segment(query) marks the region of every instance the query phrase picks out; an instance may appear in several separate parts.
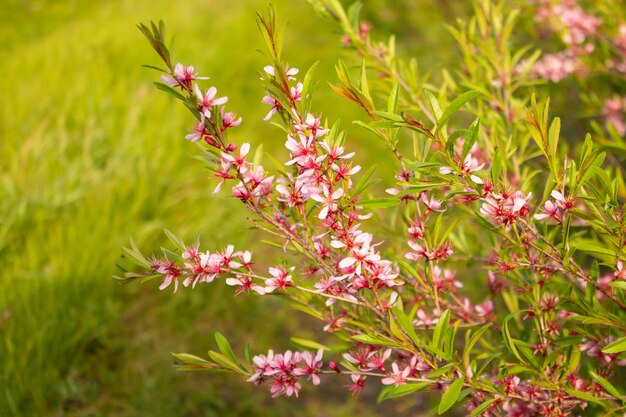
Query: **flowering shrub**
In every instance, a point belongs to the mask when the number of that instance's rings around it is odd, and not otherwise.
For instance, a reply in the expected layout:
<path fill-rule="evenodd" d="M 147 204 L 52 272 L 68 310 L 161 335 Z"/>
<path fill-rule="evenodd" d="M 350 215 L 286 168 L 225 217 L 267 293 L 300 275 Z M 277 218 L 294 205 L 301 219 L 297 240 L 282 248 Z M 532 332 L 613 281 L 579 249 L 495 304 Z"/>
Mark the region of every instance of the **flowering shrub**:
<path fill-rule="evenodd" d="M 370 24 L 360 21 L 358 3 L 345 10 L 337 0 L 309 0 L 320 16 L 336 23 L 343 33 L 342 43 L 360 65 L 359 74 L 341 60 L 337 66 L 338 83 L 333 90 L 362 108 L 367 119 L 353 122 L 384 142 L 397 160 L 397 183 L 381 197 L 375 167 L 361 170 L 347 144 L 346 135 L 311 108 L 314 65 L 303 77 L 281 57 L 282 32 L 276 26 L 273 12 L 259 16 L 259 27 L 269 50 L 268 63 L 261 73 L 268 113 L 264 118 L 278 127 L 291 157 L 284 164 L 267 155 L 274 167 L 271 171 L 261 165 L 262 155 L 250 156 L 250 145 L 229 140 L 242 119 L 226 109 L 227 97 L 219 97 L 215 88 L 201 89 L 195 67 L 175 64 L 165 43 L 163 25 L 139 26 L 166 66 L 159 88 L 181 100 L 197 119 L 187 140 L 201 144 L 219 191 L 224 187 L 252 213 L 254 225 L 271 236 L 283 260 L 263 270 L 251 252 L 229 246 L 221 251 L 201 249 L 199 243 L 187 244 L 167 231 L 174 248 L 147 259 L 134 244 L 124 250 L 144 271 L 127 273 L 122 279 L 160 280 L 160 289 L 190 287 L 222 280 L 238 294 L 288 297 L 296 308 L 326 323 L 322 328 L 342 342 L 335 347 L 300 339 L 292 339 L 301 351 L 252 355 L 249 345 L 240 358 L 221 334 L 215 334 L 219 352 L 211 351 L 208 358 L 178 353 L 182 369 L 239 373 L 252 383 L 269 385 L 272 396 L 298 396 L 304 380 L 316 386 L 326 377 L 346 378 L 346 388 L 357 396 L 366 384 L 381 384 L 380 401 L 427 390 L 437 392 L 439 415 L 462 402 L 470 415 L 495 416 L 623 415 L 625 410 L 626 320 L 626 243 L 624 161 L 624 99 L 616 97 L 611 86 L 624 87 L 624 22 L 609 8 L 598 7 L 599 16 L 570 1 L 540 1 L 521 10 L 506 2 L 475 1 L 475 17 L 450 29 L 463 52 L 460 72 L 443 72 L 437 89 L 419 74 L 416 63 L 397 58 L 393 37 L 387 42 L 373 41 Z M 566 94 L 558 83 L 572 76 L 594 119 L 588 125 L 595 137 L 570 128 L 570 123 L 589 123 L 567 108 L 565 115 L 566 139 L 561 138 L 561 120 L 549 116 L 549 99 L 534 96 Z M 554 37 L 561 50 L 545 54 L 518 43 L 515 28 L 526 15 L 536 29 L 518 37 Z M 375 237 L 374 212 L 385 224 L 386 241 Z M 592 82 L 604 87 L 592 92 L 584 90 Z"/>

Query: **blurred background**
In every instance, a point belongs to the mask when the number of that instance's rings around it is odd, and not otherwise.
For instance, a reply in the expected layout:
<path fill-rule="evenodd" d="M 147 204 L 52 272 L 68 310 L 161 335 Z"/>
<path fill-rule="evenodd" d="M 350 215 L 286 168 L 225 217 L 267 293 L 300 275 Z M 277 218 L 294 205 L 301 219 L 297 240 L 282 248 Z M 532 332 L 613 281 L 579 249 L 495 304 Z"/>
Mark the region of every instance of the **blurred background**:
<path fill-rule="evenodd" d="M 313 338 L 323 325 L 294 314 L 274 298 L 234 297 L 222 282 L 189 290 L 160 292 L 156 283 L 121 285 L 111 277 L 120 271 L 116 266 L 131 235 L 147 254 L 167 243 L 162 231 L 166 227 L 189 241 L 200 232 L 203 249 L 218 250 L 231 242 L 244 249 L 251 240 L 244 213 L 227 193 L 215 197 L 202 162 L 196 160 L 198 149 L 182 139 L 193 122 L 185 108 L 152 86 L 159 74 L 140 66 L 160 64 L 135 24 L 164 19 L 170 35 L 176 34 L 175 61 L 192 65 L 229 99 L 228 108 L 245 118 L 233 139 L 238 142 L 264 143 L 266 151 L 281 154 L 285 138 L 280 131 L 261 120 L 267 111 L 257 73 L 266 65 L 254 12 L 267 10 L 267 0 L 189 0 L 182 2 L 159 0 L 3 0 L 0 4 L 0 61 L 2 65 L 0 134 L 0 416 L 316 416 L 383 415 L 374 401 L 378 388 L 373 386 L 355 401 L 342 386 L 347 382 L 334 377 L 318 388 L 305 387 L 299 400 L 271 399 L 267 387 L 254 387 L 237 376 L 176 373 L 170 352 L 188 352 L 202 356 L 213 347 L 213 330 L 226 334 L 240 353 L 246 341 L 253 342 L 253 352 L 289 348 L 289 337 Z M 381 176 L 391 182 L 394 168 L 382 145 L 350 123 L 363 115 L 355 107 L 332 94 L 327 82 L 334 82 L 334 63 L 343 53 L 333 26 L 319 19 L 303 0 L 273 0 L 280 23 L 288 23 L 284 57 L 303 72 L 319 59 L 317 98 L 313 106 L 332 120 L 341 119 L 349 134 L 348 144 L 362 165 L 378 162 Z M 396 32 L 401 52 L 416 56 L 423 68 L 438 68 L 453 60 L 457 50 L 443 25 L 464 14 L 459 1 L 427 0 L 366 0 L 364 12 L 379 39 Z M 385 405 L 385 414 L 414 415 L 423 404 L 401 402 Z"/>

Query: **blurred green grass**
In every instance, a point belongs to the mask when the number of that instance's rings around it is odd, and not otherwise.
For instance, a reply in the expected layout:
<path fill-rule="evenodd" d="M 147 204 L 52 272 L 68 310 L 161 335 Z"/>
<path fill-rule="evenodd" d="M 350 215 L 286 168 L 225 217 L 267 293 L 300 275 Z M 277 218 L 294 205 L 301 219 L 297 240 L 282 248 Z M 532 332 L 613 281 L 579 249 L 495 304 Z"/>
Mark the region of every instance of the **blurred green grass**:
<path fill-rule="evenodd" d="M 235 377 L 175 373 L 169 351 L 188 351 L 200 354 L 211 347 L 213 330 L 226 332 L 241 349 L 245 340 L 255 341 L 255 349 L 286 348 L 288 336 L 307 337 L 319 324 L 300 326 L 274 301 L 234 298 L 219 284 L 178 293 L 160 292 L 153 286 L 121 286 L 113 280 L 121 248 L 132 234 L 146 252 L 165 244 L 161 229 L 166 227 L 189 240 L 200 231 L 204 247 L 215 250 L 230 242 L 243 246 L 250 242 L 242 210 L 230 197 L 213 197 L 203 164 L 193 159 L 198 150 L 182 139 L 191 120 L 185 110 L 150 85 L 159 75 L 140 66 L 158 62 L 134 24 L 164 18 L 170 34 L 176 34 L 176 60 L 193 65 L 230 99 L 228 108 L 245 117 L 236 141 L 264 142 L 265 150 L 282 153 L 283 135 L 261 120 L 267 109 L 260 101 L 264 91 L 254 80 L 265 63 L 255 22 L 255 10 L 265 10 L 268 2 L 257 0 L 206 1 L 192 0 L 178 4 L 166 0 L 56 1 L 7 0 L 0 7 L 0 59 L 5 73 L 0 88 L 3 103 L 0 119 L 0 416 L 140 416 L 295 415 L 295 401 L 270 399 L 266 389 L 247 385 Z M 383 176 L 392 178 L 391 158 L 385 159 L 382 146 L 348 123 L 360 115 L 356 109 L 332 96 L 325 83 L 334 79 L 333 70 L 337 55 L 337 36 L 330 26 L 316 18 L 303 1 L 275 0 L 280 20 L 290 22 L 285 52 L 291 65 L 304 69 L 320 59 L 317 108 L 333 119 L 341 118 L 355 140 L 350 143 L 362 162 L 376 158 Z M 318 392 L 307 390 L 297 406 L 299 415 L 372 415 L 366 402 L 358 406 L 336 382 Z M 446 11 L 433 1 L 424 2 L 426 14 L 404 2 L 375 1 L 367 12 L 385 29 L 397 19 L 429 19 Z M 406 36 L 405 49 L 433 62 L 433 49 L 406 26 L 398 28 Z M 435 43 L 441 31 L 423 34 Z"/>

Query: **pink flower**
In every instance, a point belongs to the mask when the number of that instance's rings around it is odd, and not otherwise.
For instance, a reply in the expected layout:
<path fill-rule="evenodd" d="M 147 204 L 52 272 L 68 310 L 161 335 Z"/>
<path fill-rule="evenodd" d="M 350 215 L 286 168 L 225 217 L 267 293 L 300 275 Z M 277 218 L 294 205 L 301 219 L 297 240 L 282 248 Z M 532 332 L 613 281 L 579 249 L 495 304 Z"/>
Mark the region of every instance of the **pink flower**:
<path fill-rule="evenodd" d="M 247 168 L 245 167 L 246 159 L 250 149 L 250 143 L 244 143 L 241 147 L 238 155 L 233 155 L 228 153 L 222 152 L 222 158 L 223 160 L 232 164 L 238 168 L 239 172 L 244 173 L 247 171 Z"/>
<path fill-rule="evenodd" d="M 210 136 L 210 133 L 206 128 L 204 121 L 204 116 L 202 116 L 201 119 L 196 125 L 193 129 L 193 133 L 189 134 L 185 136 L 185 139 L 189 140 L 192 142 L 196 142 L 200 140 L 205 136 Z"/>
<path fill-rule="evenodd" d="M 363 371 L 374 369 L 368 365 L 370 360 L 376 353 L 367 348 L 363 348 L 343 354 L 344 359 L 353 364 Z"/>
<path fill-rule="evenodd" d="M 408 243 L 410 247 L 415 251 L 411 252 L 405 254 L 405 258 L 411 260 L 418 261 L 425 258 L 430 259 L 432 258 L 432 254 L 429 252 L 422 246 L 416 242 L 410 240 Z"/>
<path fill-rule="evenodd" d="M 264 104 L 271 105 L 272 107 L 263 120 L 265 121 L 269 120 L 272 116 L 278 112 L 278 110 L 282 108 L 282 106 L 280 102 L 274 98 L 268 95 L 267 95 L 263 97 L 262 101 Z"/>
<path fill-rule="evenodd" d="M 559 224 L 562 220 L 562 215 L 557 205 L 552 202 L 549 200 L 544 203 L 543 213 L 538 213 L 533 216 L 537 220 L 542 220 L 547 218 L 551 218 L 555 219 Z"/>
<path fill-rule="evenodd" d="M 261 286 L 253 283 L 252 278 L 247 276 L 237 275 L 236 278 L 226 278 L 226 284 L 230 286 L 237 286 L 236 294 L 240 294 L 249 292 L 254 291 L 261 295 L 265 294 L 265 289 Z"/>
<path fill-rule="evenodd" d="M 422 326 L 426 328 L 429 328 L 435 324 L 439 321 L 439 317 L 432 318 L 431 316 L 427 315 L 425 311 L 424 310 L 420 308 L 418 310 L 416 314 L 417 318 L 413 323 L 417 326 Z"/>
<path fill-rule="evenodd" d="M 318 216 L 322 220 L 338 210 L 338 205 L 336 201 L 342 197 L 344 193 L 342 188 L 339 188 L 332 192 L 327 184 L 322 184 L 322 193 L 315 193 L 311 194 L 310 198 L 322 204 L 322 208 Z"/>
<path fill-rule="evenodd" d="M 317 155 L 314 144 L 314 138 L 299 134 L 297 140 L 289 134 L 284 146 L 292 153 L 292 159 L 285 164 L 286 166 L 297 164 L 304 167 L 310 161 L 315 159 Z"/>
<path fill-rule="evenodd" d="M 406 367 L 402 370 L 400 370 L 397 363 L 393 361 L 392 366 L 392 372 L 389 373 L 388 376 L 382 379 L 381 383 L 385 385 L 393 385 L 397 386 L 402 385 L 406 383 L 411 371 L 411 367 Z"/>
<path fill-rule="evenodd" d="M 271 365 L 274 359 L 274 355 L 272 350 L 269 350 L 268 355 L 260 355 L 254 356 L 252 362 L 252 366 L 255 372 L 247 381 L 259 384 L 265 380 L 269 376 L 276 374 L 278 371 L 274 369 Z"/>
<path fill-rule="evenodd" d="M 203 95 L 200 89 L 196 83 L 194 89 L 196 95 L 200 102 L 201 109 L 201 113 L 207 118 L 211 118 L 211 108 L 214 106 L 222 105 L 229 101 L 227 97 L 216 98 L 217 90 L 215 87 L 210 87 Z"/>
<path fill-rule="evenodd" d="M 299 70 L 300 69 L 286 67 L 285 69 L 285 73 L 287 76 L 289 80 L 295 80 L 295 79 L 294 75 L 298 74 Z M 270 65 L 268 65 L 264 67 L 264 71 L 269 75 L 273 77 L 275 77 L 275 70 L 274 66 Z"/>
<path fill-rule="evenodd" d="M 482 316 L 486 316 L 493 317 L 494 307 L 493 301 L 489 300 L 482 304 L 475 307 L 475 309 L 478 315 L 482 317 Z"/>
<path fill-rule="evenodd" d="M 354 396 L 358 396 L 364 387 L 365 379 L 366 381 L 366 376 L 356 375 L 358 374 L 352 374 L 351 376 L 352 384 L 345 385 L 345 387 L 349 389 L 352 393 Z"/>
<path fill-rule="evenodd" d="M 281 265 L 280 265 L 276 267 L 269 267 L 269 273 L 274 278 L 266 279 L 265 284 L 265 293 L 270 293 L 279 288 L 285 288 L 293 285 L 291 275 L 289 275 L 296 267 L 291 267 L 288 271 Z"/>
<path fill-rule="evenodd" d="M 161 274 L 166 275 L 162 283 L 159 287 L 160 291 L 166 288 L 174 282 L 174 294 L 177 290 L 179 284 L 178 279 L 182 273 L 181 268 L 175 264 L 169 261 L 166 261 L 158 265 L 157 273 Z"/>
<path fill-rule="evenodd" d="M 622 260 L 621 259 L 617 261 L 616 270 L 614 274 L 615 279 L 619 279 L 626 280 L 626 269 L 624 269 L 624 265 Z"/>
<path fill-rule="evenodd" d="M 496 225 L 504 225 L 507 230 L 521 218 L 525 217 L 530 212 L 530 208 L 527 203 L 532 197 L 532 193 L 525 195 L 520 190 L 513 193 L 505 192 L 500 195 L 492 192 L 485 197 L 483 205 L 481 207 L 480 212 L 487 217 Z"/>
<path fill-rule="evenodd" d="M 301 360 L 304 362 L 303 366 L 296 367 L 293 371 L 293 374 L 297 376 L 303 376 L 308 375 L 314 385 L 320 385 L 320 379 L 318 375 L 320 373 L 322 364 L 323 349 L 319 349 L 314 357 L 309 351 L 302 352 L 301 356 Z"/>
<path fill-rule="evenodd" d="M 191 90 L 192 81 L 196 79 L 202 79 L 200 80 L 209 79 L 206 77 L 199 77 L 195 70 L 193 66 L 184 67 L 182 64 L 178 63 L 175 66 L 173 76 L 162 76 L 161 80 L 171 87 L 179 87 Z"/>
<path fill-rule="evenodd" d="M 295 102 L 301 101 L 301 96 L 303 89 L 303 84 L 301 83 L 297 83 L 295 87 L 291 87 L 290 90 L 290 95 L 291 99 Z"/>
<path fill-rule="evenodd" d="M 604 105 L 602 113 L 606 120 L 606 124 L 614 126 L 616 130 L 620 136 L 624 136 L 626 133 L 626 122 L 624 116 L 626 109 L 626 98 L 618 97 L 614 98 L 604 100 Z"/>
<path fill-rule="evenodd" d="M 536 62 L 533 71 L 539 78 L 552 81 L 553 82 L 558 82 L 570 75 L 575 71 L 578 62 L 569 54 L 565 52 L 554 54 L 545 54 L 540 60 Z"/>
<path fill-rule="evenodd" d="M 446 207 L 442 208 L 442 201 L 437 199 L 432 196 L 428 200 L 425 193 L 421 193 L 421 199 L 423 203 L 426 207 L 426 209 L 423 214 L 425 216 L 432 212 L 446 212 Z"/>
<path fill-rule="evenodd" d="M 326 141 L 321 141 L 320 146 L 322 147 L 329 157 L 331 165 L 335 160 L 340 159 L 348 159 L 352 158 L 355 154 L 354 152 L 344 154 L 344 148 L 334 143 L 331 147 Z"/>
<path fill-rule="evenodd" d="M 392 352 L 392 349 L 388 349 L 381 352 L 376 353 L 371 359 L 368 364 L 369 369 L 378 369 L 384 372 L 384 364 L 389 358 Z"/>
<path fill-rule="evenodd" d="M 220 178 L 220 181 L 216 187 L 213 192 L 215 194 L 219 192 L 227 179 L 233 179 L 236 177 L 230 174 L 230 170 L 232 166 L 230 162 L 222 158 L 220 162 L 220 166 L 217 169 L 215 175 L 218 178 Z"/>
<path fill-rule="evenodd" d="M 299 132 L 306 133 L 308 132 L 310 137 L 318 138 L 324 135 L 328 132 L 328 129 L 324 129 L 321 125 L 320 119 L 316 117 L 309 113 L 306 117 L 304 124 L 294 124 L 294 128 Z"/>
<path fill-rule="evenodd" d="M 220 107 L 220 114 L 222 121 L 222 130 L 224 130 L 228 128 L 233 127 L 239 126 L 242 122 L 242 117 L 236 118 L 236 114 L 232 112 L 225 112 L 224 107 Z"/>

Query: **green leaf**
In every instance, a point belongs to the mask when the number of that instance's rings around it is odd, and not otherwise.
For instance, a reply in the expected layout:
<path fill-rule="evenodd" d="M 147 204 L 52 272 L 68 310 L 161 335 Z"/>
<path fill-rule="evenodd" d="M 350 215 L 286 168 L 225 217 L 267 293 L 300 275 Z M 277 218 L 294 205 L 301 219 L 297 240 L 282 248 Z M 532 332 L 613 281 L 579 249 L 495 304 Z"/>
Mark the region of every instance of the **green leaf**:
<path fill-rule="evenodd" d="M 566 392 L 571 395 L 575 397 L 583 400 L 589 402 L 601 405 L 605 407 L 606 407 L 606 403 L 602 401 L 590 394 L 586 392 L 583 392 L 571 389 L 565 389 Z"/>
<path fill-rule="evenodd" d="M 409 337 L 413 343 L 417 346 L 419 345 L 419 340 L 415 331 L 415 329 L 410 320 L 401 307 L 399 303 L 397 306 L 392 309 L 400 325 L 405 332 Z"/>
<path fill-rule="evenodd" d="M 396 82 L 389 97 L 388 102 L 387 111 L 390 113 L 395 113 L 397 110 L 399 98 L 399 83 Z M 404 120 L 402 119 L 402 117 L 400 121 Z"/>
<path fill-rule="evenodd" d="M 326 351 L 330 350 L 328 347 L 317 342 L 299 338 L 291 337 L 290 341 L 299 348 L 302 348 L 312 350 L 317 350 L 322 349 Z"/>
<path fill-rule="evenodd" d="M 442 115 L 442 111 L 437 99 L 434 94 L 430 91 L 428 90 L 424 90 L 424 94 L 425 94 L 429 102 L 434 115 L 437 122 L 438 127 L 439 125 L 439 119 L 440 121 Z"/>
<path fill-rule="evenodd" d="M 450 409 L 457 401 L 460 395 L 464 382 L 464 378 L 459 378 L 452 383 L 444 393 L 439 404 L 437 412 L 440 415 Z"/>
<path fill-rule="evenodd" d="M 470 365 L 470 354 L 473 348 L 480 338 L 492 325 L 491 323 L 485 325 L 479 329 L 472 335 L 470 339 L 467 343 L 464 348 L 463 357 L 463 363 L 466 368 Z"/>
<path fill-rule="evenodd" d="M 177 248 L 181 250 L 185 250 L 185 245 L 183 241 L 170 231 L 168 229 L 164 229 L 164 232 L 170 241 L 175 244 Z"/>
<path fill-rule="evenodd" d="M 358 205 L 363 206 L 369 208 L 385 208 L 394 207 L 400 204 L 401 200 L 394 198 L 375 198 L 377 199 L 364 200 L 359 202 Z"/>
<path fill-rule="evenodd" d="M 206 365 L 210 364 L 210 362 L 200 357 L 191 354 L 185 353 L 170 353 L 171 355 L 180 361 L 187 364 L 200 365 Z"/>
<path fill-rule="evenodd" d="M 383 111 L 372 111 L 373 114 L 382 118 L 396 122 L 402 122 L 405 120 L 399 115 L 391 112 Z"/>
<path fill-rule="evenodd" d="M 418 383 L 414 383 L 406 384 L 398 386 L 388 386 L 383 389 L 380 393 L 377 399 L 377 403 L 380 403 L 385 400 L 404 396 L 423 390 L 431 384 L 428 382 L 420 382 Z"/>
<path fill-rule="evenodd" d="M 247 370 L 239 361 L 233 351 L 230 344 L 226 338 L 219 332 L 215 332 L 215 339 L 217 344 L 220 351 L 243 371 L 247 372 Z"/>
<path fill-rule="evenodd" d="M 477 139 L 480 126 L 480 120 L 481 119 L 477 118 L 470 127 L 469 131 L 469 135 L 466 139 L 463 146 L 461 160 L 464 161 L 472 147 L 475 143 Z"/>
<path fill-rule="evenodd" d="M 433 336 L 432 344 L 431 345 L 433 348 L 440 349 L 443 338 L 445 332 L 448 328 L 450 319 L 450 309 L 446 309 L 441 315 L 437 324 L 434 329 Z"/>
<path fill-rule="evenodd" d="M 624 338 L 619 339 L 612 343 L 606 346 L 601 350 L 603 351 L 601 352 L 610 354 L 615 353 L 619 353 L 625 351 L 626 351 L 626 337 L 622 337 Z"/>
<path fill-rule="evenodd" d="M 559 117 L 555 117 L 549 129 L 548 138 L 548 146 L 550 150 L 550 154 L 553 156 L 557 156 L 558 147 L 558 143 L 560 132 L 561 125 Z"/>
<path fill-rule="evenodd" d="M 480 414 L 486 410 L 493 404 L 499 400 L 498 398 L 494 398 L 484 402 L 474 409 L 470 415 L 470 417 L 474 417 Z"/>
<path fill-rule="evenodd" d="M 214 351 L 209 351 L 208 353 L 210 358 L 216 363 L 221 366 L 228 369 L 246 376 L 248 375 L 248 372 L 242 369 L 238 363 L 234 362 L 229 358 L 227 356 Z"/>
<path fill-rule="evenodd" d="M 157 82 L 153 82 L 156 87 L 156 88 L 169 94 L 173 96 L 182 101 L 186 101 L 188 99 L 181 94 L 172 88 L 164 84 Z"/>
<path fill-rule="evenodd" d="M 373 127 L 359 120 L 356 120 L 352 122 L 352 123 L 358 126 L 360 126 L 364 128 L 372 133 L 376 136 L 382 139 L 384 139 L 385 138 L 383 134 Z"/>
<path fill-rule="evenodd" d="M 437 124 L 437 129 L 444 125 L 451 116 L 455 113 L 464 105 L 471 100 L 481 94 L 477 91 L 472 90 L 465 93 L 461 95 L 451 102 L 438 119 Z"/>
<path fill-rule="evenodd" d="M 616 256 L 616 251 L 609 249 L 605 246 L 603 246 L 594 241 L 590 240 L 575 240 L 577 241 L 570 243 L 575 246 L 578 251 L 586 252 L 588 253 L 604 255 L 614 257 Z"/>
<path fill-rule="evenodd" d="M 246 362 L 250 365 L 252 365 L 252 360 L 251 347 L 250 343 L 246 343 L 245 350 L 245 356 Z"/>
<path fill-rule="evenodd" d="M 590 375 L 610 394 L 614 396 L 614 397 L 618 399 L 623 400 L 623 398 L 622 394 L 618 391 L 616 387 L 614 386 L 606 379 L 592 371 L 589 371 Z"/>
<path fill-rule="evenodd" d="M 609 283 L 609 287 L 610 286 L 615 288 L 626 289 L 626 281 L 616 281 Z"/>
<path fill-rule="evenodd" d="M 521 356 L 515 346 L 515 340 L 511 337 L 508 325 L 509 320 L 514 316 L 510 314 L 504 321 L 502 328 L 502 333 L 504 337 L 504 342 L 507 347 L 514 355 L 518 359 L 522 362 L 526 362 Z"/>
<path fill-rule="evenodd" d="M 398 343 L 395 342 L 386 338 L 378 337 L 364 334 L 352 336 L 352 339 L 366 344 L 373 345 L 389 346 L 393 346 L 397 347 Z"/>

